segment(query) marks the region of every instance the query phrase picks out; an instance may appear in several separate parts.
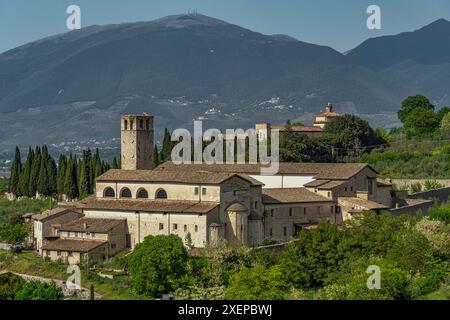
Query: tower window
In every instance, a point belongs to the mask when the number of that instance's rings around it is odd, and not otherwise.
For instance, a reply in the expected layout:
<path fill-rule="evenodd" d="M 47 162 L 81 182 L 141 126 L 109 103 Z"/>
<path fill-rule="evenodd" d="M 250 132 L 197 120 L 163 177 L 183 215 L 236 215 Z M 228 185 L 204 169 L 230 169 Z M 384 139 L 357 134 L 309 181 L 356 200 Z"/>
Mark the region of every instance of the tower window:
<path fill-rule="evenodd" d="M 139 125 L 140 129 L 144 129 L 143 122 L 142 118 L 140 121 L 139 119 Z"/>
<path fill-rule="evenodd" d="M 130 128 L 132 131 L 134 126 L 134 122 L 132 119 L 130 122 Z"/>
<path fill-rule="evenodd" d="M 160 189 L 158 190 L 157 190 L 155 198 L 158 199 L 167 199 L 167 193 L 164 189 Z"/>
<path fill-rule="evenodd" d="M 105 189 L 104 193 L 104 197 L 113 198 L 115 197 L 115 193 L 113 189 L 110 187 L 109 187 Z"/>
<path fill-rule="evenodd" d="M 126 120 L 124 120 L 124 129 L 127 130 L 128 130 L 128 121 Z"/>
<path fill-rule="evenodd" d="M 141 198 L 145 198 L 144 199 L 149 197 L 148 194 L 147 190 L 145 189 L 141 189 L 138 191 L 137 198 L 143 199 Z"/>
<path fill-rule="evenodd" d="M 126 188 L 124 188 L 121 190 L 120 197 L 123 198 L 131 198 L 132 196 L 130 189 Z"/>
<path fill-rule="evenodd" d="M 146 130 L 150 130 L 150 124 L 149 120 L 146 120 Z"/>
<path fill-rule="evenodd" d="M 292 208 L 290 208 L 289 211 L 289 216 L 292 216 Z"/>

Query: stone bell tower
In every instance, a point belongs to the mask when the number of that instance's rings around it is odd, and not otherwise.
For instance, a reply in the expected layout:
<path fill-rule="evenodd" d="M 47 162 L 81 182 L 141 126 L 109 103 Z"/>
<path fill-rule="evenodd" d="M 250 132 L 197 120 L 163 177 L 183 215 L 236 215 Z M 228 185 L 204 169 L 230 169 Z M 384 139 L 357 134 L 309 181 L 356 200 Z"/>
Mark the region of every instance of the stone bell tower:
<path fill-rule="evenodd" d="M 121 117 L 121 168 L 124 170 L 150 170 L 154 168 L 153 157 L 154 144 L 153 141 L 154 130 L 153 125 L 153 117 L 145 113 L 141 115 L 126 115 Z"/>

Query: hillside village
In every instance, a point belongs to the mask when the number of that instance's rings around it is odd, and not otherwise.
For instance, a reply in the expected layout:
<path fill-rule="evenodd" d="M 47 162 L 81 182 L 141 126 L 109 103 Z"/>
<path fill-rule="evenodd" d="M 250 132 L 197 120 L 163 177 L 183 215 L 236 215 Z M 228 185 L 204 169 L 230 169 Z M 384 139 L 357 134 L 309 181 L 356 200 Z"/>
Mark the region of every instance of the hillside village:
<path fill-rule="evenodd" d="M 112 256 L 121 251 L 132 249 L 150 235 L 177 235 L 192 248 L 203 248 L 209 243 L 221 240 L 233 245 L 261 246 L 265 238 L 272 238 L 280 242 L 286 242 L 300 234 L 301 230 L 315 228 L 321 220 L 339 226 L 355 214 L 368 210 L 375 214 L 389 211 L 414 215 L 419 210 L 424 213 L 434 204 L 429 200 L 408 198 L 407 193 L 393 190 L 392 185 L 379 179 L 377 172 L 367 164 L 355 163 L 280 163 L 279 173 L 273 177 L 261 175 L 260 164 L 188 164 L 176 165 L 168 161 L 153 167 L 153 117 L 147 114 L 123 116 L 121 120 L 122 140 L 121 169 L 111 169 L 95 179 L 95 193 L 80 201 L 60 203 L 56 208 L 40 214 L 26 217 L 33 225 L 33 234 L 30 239 L 37 253 L 52 260 L 72 264 L 79 264 L 86 261 L 93 264 Z M 329 103 L 325 112 L 317 116 L 314 126 L 294 126 L 293 132 L 303 134 L 311 132 L 320 133 L 326 123 L 331 122 L 337 115 Z M 258 124 L 255 128 L 260 135 L 270 124 Z"/>

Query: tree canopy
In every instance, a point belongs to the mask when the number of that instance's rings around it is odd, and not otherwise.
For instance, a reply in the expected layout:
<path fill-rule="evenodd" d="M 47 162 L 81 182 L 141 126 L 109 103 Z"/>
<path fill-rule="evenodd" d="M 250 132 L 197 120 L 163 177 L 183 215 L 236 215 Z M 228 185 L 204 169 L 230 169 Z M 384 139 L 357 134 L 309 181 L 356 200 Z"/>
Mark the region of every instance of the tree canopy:
<path fill-rule="evenodd" d="M 397 112 L 398 116 L 402 123 L 406 123 L 405 122 L 408 116 L 413 110 L 418 108 L 429 109 L 433 111 L 434 111 L 434 105 L 432 105 L 428 98 L 422 95 L 414 95 L 416 96 L 411 96 L 404 100 L 402 103 L 401 109 Z"/>

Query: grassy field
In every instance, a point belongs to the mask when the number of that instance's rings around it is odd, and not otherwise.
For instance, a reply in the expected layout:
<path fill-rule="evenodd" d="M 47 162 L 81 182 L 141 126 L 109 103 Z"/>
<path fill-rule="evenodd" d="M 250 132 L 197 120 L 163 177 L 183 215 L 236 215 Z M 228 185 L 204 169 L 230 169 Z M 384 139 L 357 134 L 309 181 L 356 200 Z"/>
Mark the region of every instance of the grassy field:
<path fill-rule="evenodd" d="M 5 250 L 0 250 L 0 271 L 7 271 L 61 280 L 66 280 L 70 276 L 66 272 L 68 266 L 37 257 L 34 252 L 28 251 L 18 254 L 14 254 Z M 83 287 L 90 288 L 91 284 L 94 286 L 94 291 L 102 295 L 105 300 L 137 300 L 144 299 L 144 297 L 134 294 L 128 289 L 128 281 L 127 277 L 116 278 L 112 280 L 103 278 L 91 272 L 87 273 L 86 270 L 82 270 L 81 284 Z"/>

